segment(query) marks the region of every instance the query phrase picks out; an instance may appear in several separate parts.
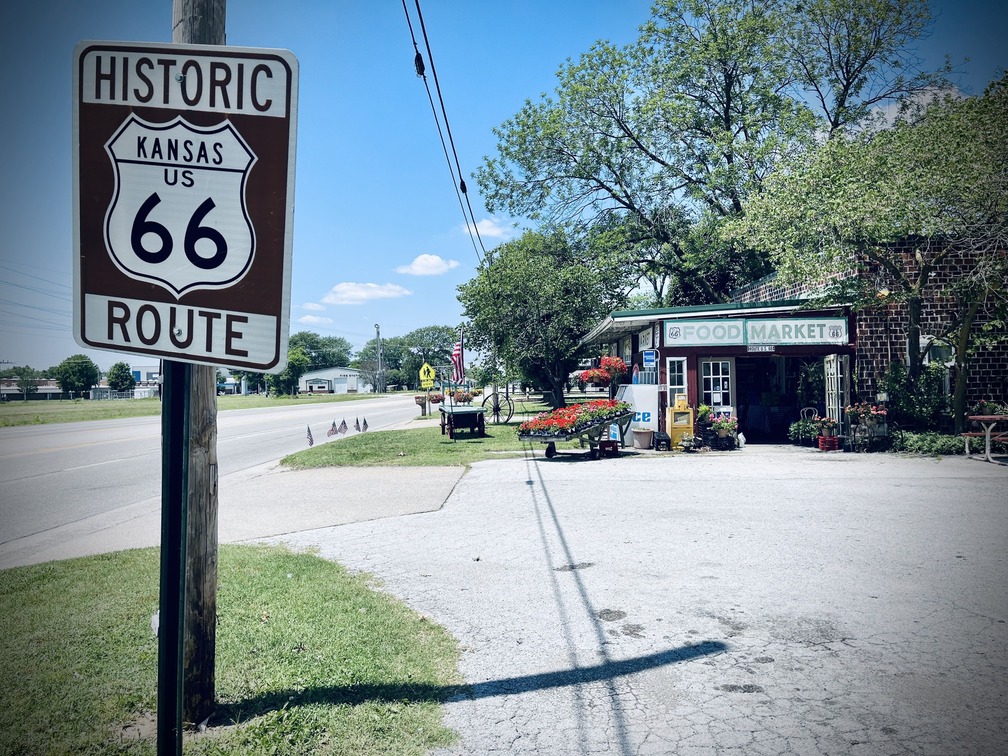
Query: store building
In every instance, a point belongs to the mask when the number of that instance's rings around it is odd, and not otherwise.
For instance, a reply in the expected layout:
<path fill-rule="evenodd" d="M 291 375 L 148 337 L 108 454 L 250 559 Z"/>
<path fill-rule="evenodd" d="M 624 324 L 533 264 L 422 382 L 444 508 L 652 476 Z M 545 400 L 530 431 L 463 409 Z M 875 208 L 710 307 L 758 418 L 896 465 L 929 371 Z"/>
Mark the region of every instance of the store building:
<path fill-rule="evenodd" d="M 815 406 L 818 412 L 836 414 L 849 402 L 851 361 L 856 352 L 855 321 L 847 307 L 805 310 L 803 300 L 791 300 L 614 312 L 585 336 L 584 343 L 609 349 L 637 369 L 636 394 L 653 389 L 658 395 L 658 412 L 652 430 L 663 429 L 667 408 L 675 405 L 677 395 L 683 395 L 691 407 L 708 404 L 716 411 L 735 414 L 749 441 L 786 441 L 788 427 L 799 415 L 802 406 Z M 822 374 L 822 381 L 810 374 L 814 371 Z"/>
<path fill-rule="evenodd" d="M 691 408 L 703 404 L 736 415 L 748 442 L 786 442 L 788 429 L 806 407 L 846 423 L 843 408 L 853 401 L 884 400 L 880 379 L 893 361 L 907 362 L 907 304 L 887 301 L 881 294 L 878 306 L 857 310 L 848 305 L 813 305 L 818 285 L 781 286 L 771 277 L 734 292 L 733 301 L 725 304 L 613 312 L 590 331 L 581 344 L 621 357 L 636 373 L 631 395 L 657 393 L 658 411 L 650 429 L 664 431 L 668 408 L 675 406 L 676 395 L 684 395 Z M 1008 402 L 1008 338 L 1001 338 L 971 359 L 967 396 L 968 406 L 984 399 Z M 948 302 L 942 298 L 942 283 L 948 277 L 939 269 L 921 312 L 922 344 L 929 345 L 925 360 L 940 360 L 945 366 L 947 388 L 950 392 L 954 377 L 951 346 L 933 337 L 949 319 Z M 982 327 L 982 317 L 973 327 Z"/>

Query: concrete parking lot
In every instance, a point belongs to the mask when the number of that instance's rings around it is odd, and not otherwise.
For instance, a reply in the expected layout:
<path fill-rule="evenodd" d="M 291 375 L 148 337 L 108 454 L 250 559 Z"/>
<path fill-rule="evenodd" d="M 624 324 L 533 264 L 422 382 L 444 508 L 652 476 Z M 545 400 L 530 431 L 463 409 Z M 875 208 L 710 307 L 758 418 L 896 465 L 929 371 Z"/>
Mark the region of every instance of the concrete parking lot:
<path fill-rule="evenodd" d="M 1004 754 L 1008 735 L 1008 468 L 972 460 L 827 453 L 792 447 L 748 447 L 740 451 L 690 455 L 646 454 L 587 462 L 571 454 L 479 463 L 457 483 L 440 510 L 306 531 L 276 539 L 378 576 L 384 589 L 445 626 L 460 640 L 467 693 L 447 703 L 447 721 L 462 737 L 449 754 Z"/>

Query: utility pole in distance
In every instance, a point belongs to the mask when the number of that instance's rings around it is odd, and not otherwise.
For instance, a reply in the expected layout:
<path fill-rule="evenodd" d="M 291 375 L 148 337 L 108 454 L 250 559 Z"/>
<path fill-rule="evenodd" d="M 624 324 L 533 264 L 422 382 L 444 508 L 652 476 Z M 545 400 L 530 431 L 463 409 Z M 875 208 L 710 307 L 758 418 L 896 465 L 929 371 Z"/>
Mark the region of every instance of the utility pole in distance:
<path fill-rule="evenodd" d="M 217 589 L 218 529 L 216 368 L 209 365 L 191 365 L 189 437 L 185 597 L 184 601 L 183 692 L 182 714 L 185 722 L 200 723 L 211 715 L 215 706 L 216 593 Z M 226 0 L 173 0 L 172 43 L 225 45 Z"/>

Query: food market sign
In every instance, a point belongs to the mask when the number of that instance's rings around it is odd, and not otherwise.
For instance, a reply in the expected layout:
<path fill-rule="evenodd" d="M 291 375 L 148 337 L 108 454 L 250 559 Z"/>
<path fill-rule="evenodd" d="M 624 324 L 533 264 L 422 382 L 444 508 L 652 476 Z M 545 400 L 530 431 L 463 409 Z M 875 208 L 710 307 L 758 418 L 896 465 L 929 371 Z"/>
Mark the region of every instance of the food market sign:
<path fill-rule="evenodd" d="M 684 346 L 733 346 L 822 345 L 844 345 L 848 343 L 847 322 L 845 318 L 816 317 L 798 318 L 785 318 L 681 320 L 665 320 L 664 325 L 664 344 L 669 347 Z"/>
<path fill-rule="evenodd" d="M 74 192 L 74 336 L 82 346 L 265 372 L 280 372 L 287 362 L 298 65 L 290 51 L 214 46 L 81 42 L 75 50 L 73 128 Z"/>

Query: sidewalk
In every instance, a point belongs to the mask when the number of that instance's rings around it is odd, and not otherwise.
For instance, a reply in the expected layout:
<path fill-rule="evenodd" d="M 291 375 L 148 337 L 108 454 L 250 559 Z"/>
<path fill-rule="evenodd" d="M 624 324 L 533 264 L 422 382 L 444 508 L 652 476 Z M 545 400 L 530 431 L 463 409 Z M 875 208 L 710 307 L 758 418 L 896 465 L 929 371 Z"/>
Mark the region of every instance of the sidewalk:
<path fill-rule="evenodd" d="M 273 463 L 254 467 L 224 476 L 218 482 L 218 536 L 220 543 L 235 543 L 313 529 L 421 512 L 430 512 L 441 507 L 465 472 L 463 467 L 359 467 L 325 468 L 295 471 Z M 160 496 L 156 496 L 139 503 L 91 517 L 48 531 L 0 545 L 0 569 L 160 544 Z M 409 422 L 395 427 L 413 427 L 436 423 L 437 419 Z"/>

